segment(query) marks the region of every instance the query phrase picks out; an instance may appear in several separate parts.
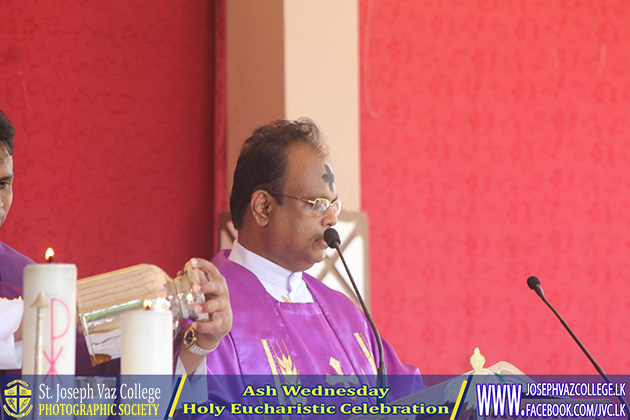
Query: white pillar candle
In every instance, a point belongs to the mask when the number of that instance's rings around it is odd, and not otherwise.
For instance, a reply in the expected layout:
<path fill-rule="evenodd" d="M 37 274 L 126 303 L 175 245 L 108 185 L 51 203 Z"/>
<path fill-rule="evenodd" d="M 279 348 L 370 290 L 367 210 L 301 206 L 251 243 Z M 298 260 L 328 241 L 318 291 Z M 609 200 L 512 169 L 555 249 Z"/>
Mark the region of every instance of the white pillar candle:
<path fill-rule="evenodd" d="M 76 292 L 77 270 L 76 266 L 72 264 L 49 264 L 27 265 L 24 270 L 24 307 L 23 330 L 23 362 L 22 373 L 26 375 L 38 374 L 49 375 L 75 375 L 76 343 Z M 44 350 L 41 355 L 41 363 L 36 363 L 38 349 Z M 39 300 L 40 305 L 33 305 L 41 295 L 45 299 L 45 304 L 41 305 L 43 299 Z M 36 365 L 40 366 L 40 371 L 36 372 Z"/>
<path fill-rule="evenodd" d="M 152 309 L 141 309 L 126 312 L 122 314 L 122 341 L 121 374 L 126 375 L 145 375 L 149 374 L 162 375 L 171 375 L 173 371 L 173 319 L 172 312 Z"/>

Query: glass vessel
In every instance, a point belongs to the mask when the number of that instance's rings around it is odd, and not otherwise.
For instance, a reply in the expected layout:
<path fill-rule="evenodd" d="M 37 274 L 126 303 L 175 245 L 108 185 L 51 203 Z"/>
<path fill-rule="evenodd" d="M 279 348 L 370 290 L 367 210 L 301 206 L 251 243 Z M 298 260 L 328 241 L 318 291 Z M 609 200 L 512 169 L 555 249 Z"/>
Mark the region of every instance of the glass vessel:
<path fill-rule="evenodd" d="M 186 320 L 208 320 L 208 314 L 197 314 L 194 310 L 194 306 L 205 301 L 204 295 L 193 292 L 192 288 L 194 284 L 199 282 L 198 269 L 192 269 L 187 263 L 181 275 L 173 279 L 157 266 L 148 264 L 142 264 L 83 279 L 77 280 L 77 302 L 80 327 L 85 337 L 92 364 L 96 365 L 121 356 L 121 314 L 126 311 L 145 308 L 152 306 L 161 310 L 169 310 L 173 312 L 173 334 L 174 338 L 182 330 Z"/>

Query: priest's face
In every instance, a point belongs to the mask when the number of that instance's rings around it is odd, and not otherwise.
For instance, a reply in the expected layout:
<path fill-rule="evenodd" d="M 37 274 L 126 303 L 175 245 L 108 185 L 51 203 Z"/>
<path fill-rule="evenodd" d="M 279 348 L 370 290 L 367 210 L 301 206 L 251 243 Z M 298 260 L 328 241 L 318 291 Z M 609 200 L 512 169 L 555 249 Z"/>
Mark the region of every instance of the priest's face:
<path fill-rule="evenodd" d="M 302 271 L 325 259 L 327 246 L 323 238 L 324 231 L 337 223 L 337 217 L 330 206 L 323 215 L 316 215 L 311 204 L 296 198 L 275 196 L 276 204 L 271 212 L 266 234 L 268 258 L 277 264 L 292 271 Z M 288 149 L 288 168 L 285 189 L 280 193 L 309 200 L 324 198 L 332 202 L 338 199 L 331 165 L 321 153 L 304 144 L 295 144 Z M 277 203 L 280 198 L 284 204 Z"/>
<path fill-rule="evenodd" d="M 7 153 L 1 146 L 0 149 L 0 227 L 4 222 L 12 203 L 13 193 L 12 195 L 13 171 L 13 163 L 12 156 Z"/>

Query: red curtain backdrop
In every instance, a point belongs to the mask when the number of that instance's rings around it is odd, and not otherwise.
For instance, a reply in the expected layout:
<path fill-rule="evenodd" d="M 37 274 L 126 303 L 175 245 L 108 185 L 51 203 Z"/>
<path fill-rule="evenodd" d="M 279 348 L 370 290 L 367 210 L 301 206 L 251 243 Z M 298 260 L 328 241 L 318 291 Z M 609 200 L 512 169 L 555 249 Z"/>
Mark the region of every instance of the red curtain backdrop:
<path fill-rule="evenodd" d="M 14 123 L 16 130 L 14 203 L 7 220 L 0 230 L 0 239 L 38 261 L 43 261 L 46 248 L 51 245 L 57 253 L 57 261 L 77 264 L 80 278 L 144 262 L 157 264 L 173 276 L 191 256 L 209 257 L 213 254 L 214 184 L 214 3 L 205 1 L 60 1 L 3 0 L 0 6 L 0 106 Z"/>
<path fill-rule="evenodd" d="M 467 359 L 478 346 L 489 365 L 505 359 L 527 373 L 597 373 L 549 309 L 525 285 L 529 275 L 539 276 L 545 293 L 607 373 L 630 373 L 630 98 L 630 4 L 625 1 L 441 1 L 361 1 L 361 132 L 362 206 L 369 215 L 373 312 L 383 334 L 394 344 L 403 359 L 419 366 L 424 373 L 461 373 L 471 368 Z"/>

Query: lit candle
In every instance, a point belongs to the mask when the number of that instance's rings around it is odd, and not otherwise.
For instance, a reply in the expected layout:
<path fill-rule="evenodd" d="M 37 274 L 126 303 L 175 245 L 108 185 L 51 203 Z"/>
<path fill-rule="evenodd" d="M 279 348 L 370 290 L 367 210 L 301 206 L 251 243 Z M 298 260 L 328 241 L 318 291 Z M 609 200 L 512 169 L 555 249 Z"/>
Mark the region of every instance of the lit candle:
<path fill-rule="evenodd" d="M 45 254 L 45 258 L 48 263 L 54 263 L 54 251 L 52 248 L 48 248 Z"/>
<path fill-rule="evenodd" d="M 47 256 L 49 263 L 43 264 L 27 265 L 24 270 L 24 298 L 25 306 L 23 322 L 23 362 L 22 373 L 26 375 L 36 374 L 53 375 L 74 375 L 75 371 L 76 313 L 76 290 L 77 270 L 74 264 L 56 264 L 51 262 L 51 257 Z"/>
<path fill-rule="evenodd" d="M 173 319 L 172 312 L 152 308 L 148 301 L 146 309 L 128 311 L 123 313 L 121 322 L 122 338 L 121 375 L 145 375 L 149 374 L 160 375 L 171 375 L 173 367 Z"/>

